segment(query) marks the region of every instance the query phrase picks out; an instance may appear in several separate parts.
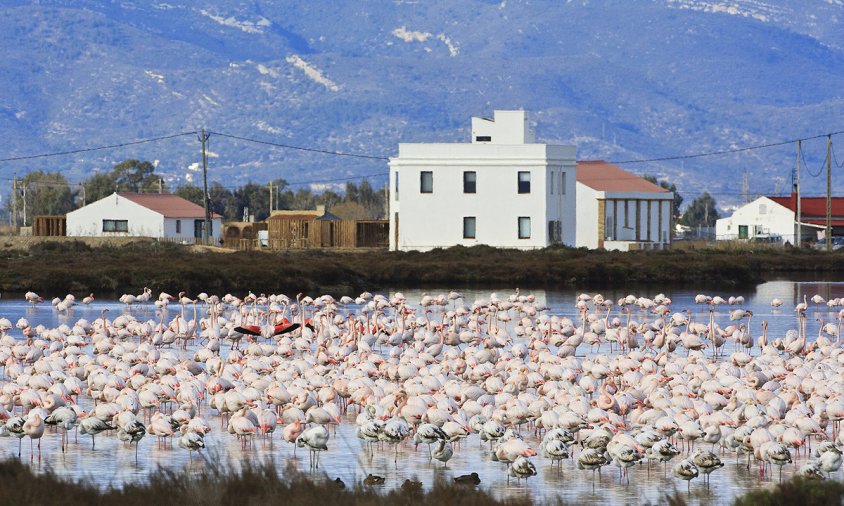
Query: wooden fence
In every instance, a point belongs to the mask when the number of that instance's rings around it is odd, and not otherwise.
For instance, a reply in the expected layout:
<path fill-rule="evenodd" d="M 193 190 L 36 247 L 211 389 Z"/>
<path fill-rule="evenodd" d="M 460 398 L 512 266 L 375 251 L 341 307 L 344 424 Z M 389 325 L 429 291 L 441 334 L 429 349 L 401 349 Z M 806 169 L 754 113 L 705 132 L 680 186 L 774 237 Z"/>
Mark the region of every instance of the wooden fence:
<path fill-rule="evenodd" d="M 66 216 L 35 216 L 31 235 L 41 237 L 51 237 L 66 236 Z"/>
<path fill-rule="evenodd" d="M 387 221 L 319 221 L 310 219 L 288 219 L 274 218 L 268 221 L 268 247 L 274 250 L 312 248 L 370 248 L 387 247 L 389 225 Z"/>

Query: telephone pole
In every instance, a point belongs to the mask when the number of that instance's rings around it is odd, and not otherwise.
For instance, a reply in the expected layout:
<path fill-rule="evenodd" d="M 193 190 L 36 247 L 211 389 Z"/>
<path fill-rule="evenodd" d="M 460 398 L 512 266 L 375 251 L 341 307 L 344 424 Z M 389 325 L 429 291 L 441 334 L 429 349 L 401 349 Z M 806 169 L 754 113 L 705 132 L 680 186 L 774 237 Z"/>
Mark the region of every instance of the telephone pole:
<path fill-rule="evenodd" d="M 17 181 L 16 174 L 13 178 L 13 190 L 12 195 L 13 199 L 12 212 L 12 226 L 16 231 L 17 225 Z"/>
<path fill-rule="evenodd" d="M 269 214 L 271 215 L 274 208 L 273 205 L 273 183 L 269 181 L 268 185 L 269 189 Z"/>
<path fill-rule="evenodd" d="M 831 217 L 831 135 L 827 135 L 827 183 L 826 190 L 827 188 L 826 199 L 826 226 L 825 237 L 826 251 L 828 252 L 832 251 L 832 240 Z"/>
<path fill-rule="evenodd" d="M 210 136 L 202 127 L 199 139 L 201 141 L 202 153 L 203 181 L 204 222 L 203 233 L 205 243 L 209 243 L 211 235 L 211 224 L 209 210 L 207 179 L 207 161 L 206 144 Z"/>
<path fill-rule="evenodd" d="M 797 140 L 797 161 L 796 196 L 797 200 L 796 205 L 796 235 L 794 243 L 795 247 L 800 247 L 802 244 L 802 224 L 800 174 L 801 166 L 800 168 L 800 163 L 802 155 L 802 140 Z"/>

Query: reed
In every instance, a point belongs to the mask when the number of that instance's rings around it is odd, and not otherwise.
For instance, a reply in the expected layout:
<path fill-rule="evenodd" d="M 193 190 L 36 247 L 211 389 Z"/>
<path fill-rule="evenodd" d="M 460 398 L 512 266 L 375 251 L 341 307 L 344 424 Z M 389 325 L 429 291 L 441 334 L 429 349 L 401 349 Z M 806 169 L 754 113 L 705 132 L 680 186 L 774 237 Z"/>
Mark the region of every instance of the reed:
<path fill-rule="evenodd" d="M 472 506 L 498 505 L 527 506 L 534 503 L 528 496 L 505 500 L 496 500 L 483 489 L 436 481 L 431 489 L 419 491 L 402 489 L 399 482 L 393 487 L 376 488 L 355 484 L 347 484 L 343 489 L 333 480 L 325 476 L 307 475 L 290 466 L 280 473 L 272 463 L 241 466 L 239 470 L 213 465 L 199 472 L 158 469 L 143 482 L 116 487 L 100 488 L 84 481 L 67 481 L 49 471 L 37 475 L 17 460 L 0 462 L 0 504 L 81 506 L 86 505 L 147 506 L 151 504 L 177 504 L 181 506 L 199 506 L 265 504 L 313 505 L 344 504 L 371 506 L 402 504 L 408 505 L 433 506 L 458 504 Z"/>

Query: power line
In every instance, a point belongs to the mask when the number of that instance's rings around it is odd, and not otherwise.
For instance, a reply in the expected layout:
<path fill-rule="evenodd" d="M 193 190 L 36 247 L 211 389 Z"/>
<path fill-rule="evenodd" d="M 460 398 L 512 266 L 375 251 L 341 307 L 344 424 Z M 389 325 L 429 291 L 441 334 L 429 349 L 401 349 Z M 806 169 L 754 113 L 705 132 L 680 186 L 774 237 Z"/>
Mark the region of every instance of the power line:
<path fill-rule="evenodd" d="M 13 157 L 0 159 L 0 163 L 5 162 L 26 160 L 66 155 L 125 147 L 135 145 L 154 142 L 190 135 L 197 134 L 196 130 L 190 132 L 186 132 L 164 136 L 143 139 L 127 142 L 117 144 L 77 149 L 59 152 L 55 152 L 32 155 Z"/>
<path fill-rule="evenodd" d="M 736 153 L 754 150 L 781 146 L 797 142 L 799 140 L 804 141 L 842 134 L 844 131 L 834 132 L 805 138 L 745 147 L 725 150 L 716 151 L 687 155 L 682 155 L 645 159 L 636 159 L 617 161 L 612 161 L 609 163 L 620 164 L 643 163 L 690 159 Z"/>
<path fill-rule="evenodd" d="M 223 137 L 249 142 L 272 146 L 274 147 L 326 154 L 336 156 L 342 156 L 368 159 L 383 160 L 385 161 L 390 159 L 388 157 L 348 153 L 333 151 L 283 144 L 238 136 L 213 131 L 209 131 L 209 133 Z"/>

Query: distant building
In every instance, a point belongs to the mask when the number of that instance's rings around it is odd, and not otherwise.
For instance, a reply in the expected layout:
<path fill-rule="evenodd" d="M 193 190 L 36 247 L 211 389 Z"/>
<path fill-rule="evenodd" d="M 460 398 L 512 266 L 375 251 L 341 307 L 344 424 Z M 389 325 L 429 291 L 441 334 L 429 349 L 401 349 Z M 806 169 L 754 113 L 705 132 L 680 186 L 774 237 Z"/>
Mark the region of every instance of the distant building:
<path fill-rule="evenodd" d="M 429 250 L 438 247 L 484 245 L 523 249 L 540 248 L 554 244 L 575 245 L 576 212 L 575 201 L 575 146 L 536 143 L 525 111 L 494 111 L 494 119 L 472 117 L 471 143 L 438 143 L 400 144 L 398 156 L 390 159 L 389 242 L 390 250 Z"/>
<path fill-rule="evenodd" d="M 68 236 L 87 237 L 150 237 L 193 242 L 203 236 L 204 216 L 204 208 L 174 194 L 140 193 L 118 192 L 67 214 L 66 228 Z M 222 232 L 222 216 L 211 212 L 211 242 L 218 243 Z"/>
<path fill-rule="evenodd" d="M 825 232 L 826 222 L 826 197 L 804 197 L 800 198 L 801 216 L 800 240 L 796 242 L 797 232 L 797 195 L 793 193 L 785 197 L 761 197 L 736 209 L 731 216 L 716 220 L 716 240 L 751 240 L 787 243 L 794 245 L 806 241 L 815 241 Z M 831 214 L 832 236 L 844 236 L 844 197 L 831 198 Z"/>
<path fill-rule="evenodd" d="M 388 223 L 384 220 L 342 220 L 337 216 L 327 211 L 323 205 L 318 205 L 315 210 L 293 210 L 273 211 L 267 219 L 267 234 L 266 245 L 271 249 L 328 248 L 387 248 Z"/>
<path fill-rule="evenodd" d="M 577 246 L 593 249 L 599 248 L 624 251 L 647 249 L 663 249 L 671 244 L 671 209 L 674 202 L 674 193 L 608 162 L 601 160 L 586 160 L 577 162 Z"/>
<path fill-rule="evenodd" d="M 606 161 L 578 161 L 577 166 L 577 246 L 593 249 L 622 250 L 662 249 L 670 245 L 671 240 L 673 193 L 661 187 Z"/>

